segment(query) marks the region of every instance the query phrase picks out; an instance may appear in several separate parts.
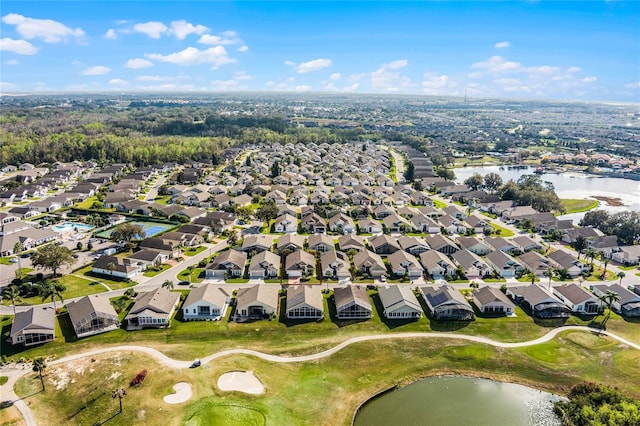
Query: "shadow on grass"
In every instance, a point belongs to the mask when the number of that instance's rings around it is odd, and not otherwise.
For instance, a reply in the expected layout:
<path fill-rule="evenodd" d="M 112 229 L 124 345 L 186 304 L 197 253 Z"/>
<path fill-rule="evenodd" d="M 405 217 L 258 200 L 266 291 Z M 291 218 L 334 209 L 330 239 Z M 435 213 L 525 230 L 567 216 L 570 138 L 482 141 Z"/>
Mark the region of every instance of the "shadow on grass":
<path fill-rule="evenodd" d="M 370 320 L 370 318 L 353 319 L 343 320 L 337 318 L 337 311 L 335 303 L 334 295 L 332 294 L 327 300 L 328 309 L 329 313 L 329 317 L 330 321 L 340 328 L 355 324 L 361 323 Z"/>
<path fill-rule="evenodd" d="M 280 307 L 278 317 L 278 321 L 287 327 L 287 328 L 299 325 L 313 323 L 318 323 L 324 321 L 324 317 L 317 319 L 309 318 L 311 319 L 295 319 L 287 318 L 286 313 L 286 296 L 280 296 L 279 301 L 279 305 Z"/>
<path fill-rule="evenodd" d="M 424 300 L 425 299 L 421 296 L 417 298 L 420 304 L 422 309 L 429 321 L 429 328 L 434 331 L 442 332 L 446 332 L 457 331 L 462 329 L 468 326 L 471 320 L 439 320 L 434 318 L 430 311 L 428 306 Z"/>
<path fill-rule="evenodd" d="M 117 412 L 107 419 L 101 422 L 97 422 L 92 425 L 93 426 L 100 426 L 105 424 L 110 421 L 122 413 L 119 411 Z"/>
<path fill-rule="evenodd" d="M 44 342 L 32 345 L 25 347 L 21 345 L 13 345 L 5 339 L 0 339 L 0 353 L 4 356 L 10 359 L 13 356 L 18 355 L 22 352 L 28 350 L 44 345 L 49 342 Z M 12 323 L 8 323 L 3 325 L 0 332 L 0 336 L 9 336 L 11 328 Z"/>
<path fill-rule="evenodd" d="M 371 298 L 380 318 L 381 322 L 386 325 L 390 329 L 394 329 L 408 324 L 417 322 L 420 318 L 394 319 L 388 319 L 384 314 L 384 308 L 378 293 L 376 292 L 371 295 Z"/>
<path fill-rule="evenodd" d="M 67 416 L 66 420 L 69 421 L 73 419 L 85 410 L 89 408 L 89 406 L 105 395 L 107 393 L 103 391 L 103 392 L 95 396 L 91 399 L 85 402 L 83 400 L 83 404 L 76 411 L 76 412 L 68 416 Z M 97 424 L 103 424 L 110 420 L 114 417 L 121 413 L 116 413 L 116 414 L 108 419 L 101 423 L 94 423 Z"/>
<path fill-rule="evenodd" d="M 64 339 L 66 343 L 70 343 L 78 341 L 75 331 L 73 327 L 68 313 L 63 313 L 58 316 L 58 320 Z"/>

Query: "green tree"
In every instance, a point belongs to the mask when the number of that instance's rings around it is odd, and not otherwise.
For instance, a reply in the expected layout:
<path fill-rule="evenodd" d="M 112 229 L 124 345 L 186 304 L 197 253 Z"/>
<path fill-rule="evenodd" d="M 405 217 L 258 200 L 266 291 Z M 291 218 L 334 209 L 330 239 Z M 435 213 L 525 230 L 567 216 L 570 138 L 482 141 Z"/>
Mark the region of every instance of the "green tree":
<path fill-rule="evenodd" d="M 414 163 L 408 160 L 405 162 L 405 166 L 404 177 L 407 182 L 413 182 L 415 178 L 415 169 L 413 164 Z"/>
<path fill-rule="evenodd" d="M 551 288 L 551 284 L 552 278 L 556 275 L 556 271 L 555 268 L 551 267 L 546 270 L 543 273 L 544 276 L 549 278 L 549 283 L 548 281 L 549 289 Z"/>
<path fill-rule="evenodd" d="M 271 177 L 274 178 L 280 175 L 281 172 L 279 162 L 275 160 L 271 168 Z"/>
<path fill-rule="evenodd" d="M 166 279 L 162 284 L 162 288 L 166 288 L 169 290 L 173 290 L 174 288 L 174 283 L 172 280 Z"/>
<path fill-rule="evenodd" d="M 112 392 L 112 397 L 113 399 L 118 398 L 119 400 L 119 413 L 122 413 L 123 411 L 122 401 L 123 397 L 127 395 L 127 390 L 121 387 L 113 391 Z"/>
<path fill-rule="evenodd" d="M 534 272 L 528 271 L 524 276 L 527 280 L 531 282 L 531 286 L 532 284 L 533 286 L 538 279 L 537 276 Z"/>
<path fill-rule="evenodd" d="M 581 252 L 588 247 L 588 244 L 586 238 L 581 235 L 578 235 L 571 245 L 577 252 L 578 254 L 577 258 L 580 259 Z"/>
<path fill-rule="evenodd" d="M 165 184 L 164 184 L 160 186 L 158 190 L 158 195 L 164 197 L 164 196 L 168 196 L 170 195 L 169 186 Z"/>
<path fill-rule="evenodd" d="M 602 229 L 609 219 L 609 213 L 603 210 L 592 210 L 585 213 L 585 214 L 579 223 L 580 226 L 585 227 L 591 227 L 603 230 Z"/>
<path fill-rule="evenodd" d="M 43 357 L 38 357 L 33 360 L 33 364 L 32 367 L 33 371 L 38 373 L 41 383 L 43 392 L 45 389 L 45 384 L 43 378 L 43 372 L 47 369 L 47 365 Z"/>
<path fill-rule="evenodd" d="M 145 238 L 146 235 L 143 226 L 127 222 L 126 222 L 116 226 L 111 235 L 111 238 L 116 241 L 120 241 L 126 243 L 128 247 L 131 247 L 132 240 Z"/>
<path fill-rule="evenodd" d="M 484 179 L 483 178 L 479 173 L 475 173 L 464 181 L 464 185 L 465 184 L 474 190 L 474 191 L 479 189 L 483 184 Z"/>
<path fill-rule="evenodd" d="M 75 260 L 70 249 L 62 245 L 61 246 L 50 244 L 39 248 L 32 258 L 32 263 L 34 267 L 39 268 L 50 269 L 53 273 L 53 277 L 57 277 L 57 272 L 60 267 L 73 264 Z"/>
<path fill-rule="evenodd" d="M 78 241 L 76 245 L 76 249 L 79 251 L 81 251 L 83 248 L 83 243 L 80 241 Z"/>
<path fill-rule="evenodd" d="M 18 268 L 16 277 L 19 279 L 22 279 L 22 275 L 21 258 L 19 254 L 19 253 L 23 251 L 24 248 L 20 241 L 19 241 L 14 244 L 13 250 L 13 254 L 17 256 L 16 257 L 18 261 Z"/>
<path fill-rule="evenodd" d="M 63 284 L 56 280 L 45 280 L 41 285 L 41 296 L 43 301 L 50 297 L 54 305 L 54 309 L 58 310 L 57 309 L 56 304 L 56 298 L 59 298 L 62 304 L 64 301 L 62 295 L 66 288 Z"/>
<path fill-rule="evenodd" d="M 592 248 L 588 248 L 586 251 L 585 256 L 587 259 L 590 259 L 590 266 L 592 269 L 594 259 L 598 258 L 599 254 L 599 253 L 596 249 Z"/>
<path fill-rule="evenodd" d="M 11 301 L 13 306 L 14 318 L 16 314 L 16 303 L 21 301 L 20 292 L 18 286 L 14 285 L 5 287 L 2 291 L 2 299 L 5 300 Z"/>
<path fill-rule="evenodd" d="M 627 275 L 622 271 L 620 271 L 616 274 L 619 279 L 619 285 L 622 285 L 622 282 L 623 278 Z"/>
<path fill-rule="evenodd" d="M 490 192 L 494 192 L 502 185 L 503 181 L 500 175 L 496 173 L 491 172 L 484 176 L 483 181 L 484 179 L 484 187 Z"/>
<path fill-rule="evenodd" d="M 278 210 L 274 201 L 268 201 L 259 207 L 255 215 L 257 219 L 267 223 L 267 225 L 270 225 L 270 221 L 276 218 L 278 214 Z"/>

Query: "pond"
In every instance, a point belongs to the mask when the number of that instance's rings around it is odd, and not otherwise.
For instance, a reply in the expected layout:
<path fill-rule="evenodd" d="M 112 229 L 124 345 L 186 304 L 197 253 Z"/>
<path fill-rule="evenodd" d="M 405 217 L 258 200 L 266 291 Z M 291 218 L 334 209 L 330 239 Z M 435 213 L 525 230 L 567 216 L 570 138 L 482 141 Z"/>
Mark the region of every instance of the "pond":
<path fill-rule="evenodd" d="M 440 376 L 421 380 L 399 389 L 380 396 L 363 405 L 353 422 L 355 426 L 371 426 L 396 424 L 406 426 L 416 425 L 477 426 L 487 425 L 534 426 L 560 426 L 561 422 L 553 411 L 553 402 L 563 398 L 521 385 L 477 378 L 456 376 Z"/>

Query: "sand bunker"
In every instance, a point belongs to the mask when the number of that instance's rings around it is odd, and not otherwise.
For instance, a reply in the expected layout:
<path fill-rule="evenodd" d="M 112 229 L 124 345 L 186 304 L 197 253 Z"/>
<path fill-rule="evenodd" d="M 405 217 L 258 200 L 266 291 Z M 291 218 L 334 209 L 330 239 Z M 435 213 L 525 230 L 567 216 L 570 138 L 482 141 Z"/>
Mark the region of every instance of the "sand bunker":
<path fill-rule="evenodd" d="M 182 403 L 190 399 L 193 393 L 192 388 L 190 384 L 186 382 L 178 382 L 173 387 L 175 393 L 164 396 L 164 402 L 171 404 L 177 404 Z"/>
<path fill-rule="evenodd" d="M 220 390 L 227 391 L 237 391 L 250 394 L 262 394 L 264 391 L 264 386 L 256 376 L 250 371 L 245 372 L 239 371 L 233 371 L 221 375 L 218 380 L 217 385 Z"/>

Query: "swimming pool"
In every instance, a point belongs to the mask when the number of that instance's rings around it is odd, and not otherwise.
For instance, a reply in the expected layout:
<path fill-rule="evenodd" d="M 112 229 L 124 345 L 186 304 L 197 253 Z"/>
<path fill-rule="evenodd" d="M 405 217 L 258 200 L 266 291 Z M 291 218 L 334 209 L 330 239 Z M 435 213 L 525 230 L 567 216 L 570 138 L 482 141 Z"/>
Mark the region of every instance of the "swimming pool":
<path fill-rule="evenodd" d="M 52 229 L 56 232 L 60 232 L 60 233 L 73 231 L 80 232 L 87 232 L 92 230 L 95 227 L 90 225 L 80 223 L 72 222 L 65 222 L 52 226 Z"/>
<path fill-rule="evenodd" d="M 130 222 L 126 222 L 135 225 L 140 225 L 143 229 L 145 233 L 146 238 L 152 237 L 164 232 L 169 229 L 176 225 L 161 223 L 153 222 L 133 221 Z M 100 238 L 110 238 L 111 234 L 116 227 L 112 227 L 95 235 Z"/>

